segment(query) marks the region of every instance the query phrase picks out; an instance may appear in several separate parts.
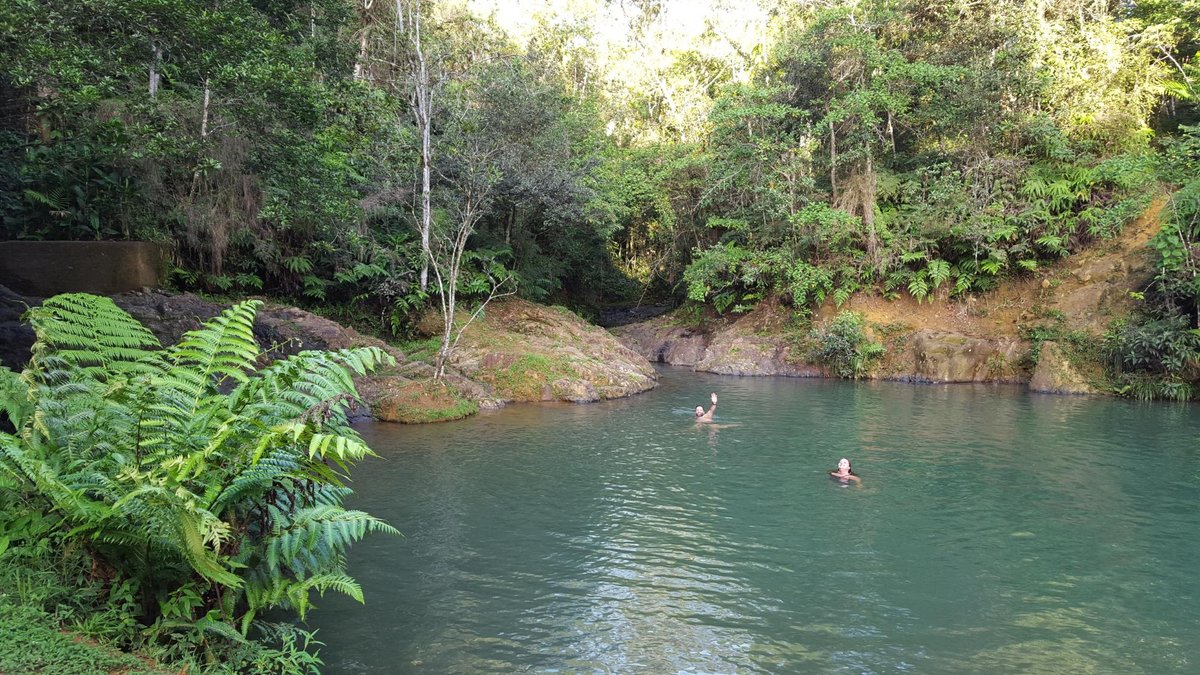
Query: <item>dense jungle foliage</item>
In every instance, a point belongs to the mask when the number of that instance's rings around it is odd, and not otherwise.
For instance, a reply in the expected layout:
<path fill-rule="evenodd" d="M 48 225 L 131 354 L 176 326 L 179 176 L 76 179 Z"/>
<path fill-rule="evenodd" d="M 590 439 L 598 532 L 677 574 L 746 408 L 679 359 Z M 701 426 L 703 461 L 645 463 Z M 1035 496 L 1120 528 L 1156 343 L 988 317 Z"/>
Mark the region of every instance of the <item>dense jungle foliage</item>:
<path fill-rule="evenodd" d="M 0 239 L 150 239 L 170 244 L 176 286 L 218 293 L 259 293 L 311 306 L 395 336 L 411 334 L 421 312 L 459 296 L 469 305 L 507 291 L 593 313 L 603 307 L 657 299 L 729 314 L 777 299 L 801 315 L 859 292 L 940 302 L 980 293 L 1117 235 L 1155 200 L 1165 200 L 1162 229 L 1153 242 L 1159 273 L 1138 295 L 1139 310 L 1106 334 L 1102 348 L 1121 391 L 1143 397 L 1195 398 L 1200 370 L 1200 107 L 1200 0 L 829 0 L 799 1 L 547 0 L 543 12 L 513 20 L 512 3 L 490 0 L 7 0 L 0 10 Z M 342 405 L 266 397 L 313 371 L 341 387 L 346 373 L 383 358 L 373 353 L 322 355 L 252 373 L 248 344 L 230 343 L 254 308 L 243 304 L 177 347 L 157 351 L 149 336 L 108 306 L 74 297 L 33 313 L 40 340 L 36 359 L 21 377 L 6 375 L 0 518 L 9 518 L 0 554 L 56 557 L 57 580 L 86 579 L 90 590 L 32 598 L 65 621 L 80 598 L 107 608 L 95 631 L 123 646 L 146 645 L 185 659 L 227 658 L 255 634 L 285 645 L 239 655 L 308 670 L 304 635 L 256 623 L 259 610 L 280 605 L 304 612 L 309 590 L 358 590 L 340 571 L 339 548 L 379 523 L 339 507 L 343 490 L 318 456 L 348 461 L 367 452 L 344 426 Z M 851 314 L 812 334 L 839 373 L 856 378 L 879 355 Z M 284 539 L 283 533 L 331 519 L 339 523 L 333 541 Z M 86 314 L 113 326 L 83 346 L 72 326 Z M 32 588 L 19 574 L 4 587 Z"/>

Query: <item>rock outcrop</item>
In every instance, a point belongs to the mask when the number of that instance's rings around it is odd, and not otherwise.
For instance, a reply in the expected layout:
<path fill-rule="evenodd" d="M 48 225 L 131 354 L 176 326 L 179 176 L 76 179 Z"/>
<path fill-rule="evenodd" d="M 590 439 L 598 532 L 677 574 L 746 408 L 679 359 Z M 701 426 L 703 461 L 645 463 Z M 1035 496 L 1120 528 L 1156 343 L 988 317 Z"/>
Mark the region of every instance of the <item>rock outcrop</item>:
<path fill-rule="evenodd" d="M 786 340 L 751 334 L 742 334 L 733 329 L 714 334 L 702 357 L 695 365 L 696 370 L 721 374 L 736 375 L 807 377 L 822 377 L 827 374 L 819 366 L 806 362 L 802 354 L 795 354 L 794 349 Z"/>
<path fill-rule="evenodd" d="M 732 320 L 709 322 L 704 328 L 679 326 L 673 316 L 663 316 L 645 322 L 617 327 L 611 330 L 622 342 L 652 362 L 693 367 L 697 371 L 734 375 L 745 375 L 803 377 L 822 377 L 826 375 L 824 369 L 806 361 L 782 330 L 785 320 L 779 307 L 771 303 L 764 303 L 750 313 Z"/>
<path fill-rule="evenodd" d="M 624 344 L 651 362 L 694 367 L 702 360 L 712 337 L 707 333 L 673 324 L 670 316 L 612 328 L 611 332 Z"/>
<path fill-rule="evenodd" d="M 375 346 L 391 354 L 402 362 L 406 356 L 399 350 L 376 338 L 362 335 L 353 329 L 298 308 L 267 303 L 257 313 L 254 329 L 256 337 L 268 359 L 289 355 L 308 350 L 334 350 L 359 346 Z M 175 344 L 185 332 L 198 328 L 201 323 L 219 314 L 227 305 L 213 302 L 190 293 L 174 294 L 152 291 L 130 293 L 113 296 L 114 302 L 149 328 L 163 344 Z"/>
<path fill-rule="evenodd" d="M 0 365 L 18 371 L 29 359 L 31 355 L 30 350 L 35 340 L 34 330 L 21 320 L 26 308 L 40 303 L 40 299 L 24 297 L 0 285 Z"/>
<path fill-rule="evenodd" d="M 1055 394 L 1097 394 L 1097 389 L 1089 383 L 1090 379 L 1085 369 L 1074 364 L 1062 347 L 1054 341 L 1046 341 L 1041 344 L 1039 357 L 1029 384 L 1030 391 Z"/>
<path fill-rule="evenodd" d="M 408 359 L 406 354 L 383 341 L 295 307 L 266 304 L 258 312 L 253 330 L 262 350 L 264 363 L 306 350 L 330 350 L 373 345 L 395 357 L 398 365 L 356 380 L 361 397 L 374 417 L 385 421 L 422 422 L 457 419 L 487 408 L 501 407 L 506 401 L 555 400 L 585 402 L 627 396 L 654 387 L 658 377 L 650 364 L 599 327 L 592 326 L 565 309 L 544 307 L 517 300 L 491 304 L 486 315 L 467 331 L 442 380 L 432 381 L 433 368 L 427 363 Z M 153 332 L 162 344 L 174 344 L 185 334 L 221 312 L 226 306 L 194 295 L 147 291 L 115 295 L 112 300 Z M 40 303 L 39 299 L 21 297 L 0 286 L 0 354 L 4 364 L 17 370 L 28 360 L 34 332 L 19 319 L 27 307 Z"/>
<path fill-rule="evenodd" d="M 994 382 L 1014 382 L 1023 380 L 1018 365 L 1029 349 L 1022 341 L 1010 338 L 979 338 L 952 332 L 924 329 L 913 332 L 891 343 L 888 356 L 881 367 L 879 376 L 883 379 L 933 383 Z"/>
<path fill-rule="evenodd" d="M 508 299 L 489 304 L 484 315 L 468 328 L 450 362 L 455 369 L 470 379 L 490 388 L 495 397 L 507 401 L 556 401 L 585 402 L 624 397 L 653 388 L 657 383 L 657 374 L 647 360 L 601 328 L 588 324 L 566 309 L 539 305 L 516 299 Z"/>
<path fill-rule="evenodd" d="M 356 379 L 360 397 L 367 408 L 361 412 L 386 421 L 410 421 L 408 411 L 396 402 L 396 391 L 408 391 L 421 375 L 420 368 L 408 363 L 404 353 L 379 339 L 362 335 L 355 330 L 298 308 L 267 303 L 256 314 L 254 333 L 266 362 L 308 350 L 334 350 L 362 346 L 374 346 L 390 354 L 398 362 L 395 368 L 387 368 L 369 377 Z M 163 345 L 174 344 L 188 331 L 196 329 L 205 321 L 219 314 L 226 306 L 189 293 L 176 294 L 151 291 L 113 296 L 114 302 L 152 331 Z"/>
<path fill-rule="evenodd" d="M 826 377 L 829 373 L 822 365 L 810 362 L 794 333 L 778 330 L 780 309 L 764 306 L 735 321 L 718 323 L 706 330 L 680 327 L 669 316 L 612 330 L 626 344 L 652 361 L 691 367 L 698 371 L 735 375 L 769 375 L 799 377 Z M 888 354 L 874 374 L 879 379 L 934 383 L 967 382 L 1010 382 L 1023 381 L 1019 366 L 1029 347 L 1017 338 L 980 338 L 949 331 L 923 329 L 903 332 L 887 340 Z"/>

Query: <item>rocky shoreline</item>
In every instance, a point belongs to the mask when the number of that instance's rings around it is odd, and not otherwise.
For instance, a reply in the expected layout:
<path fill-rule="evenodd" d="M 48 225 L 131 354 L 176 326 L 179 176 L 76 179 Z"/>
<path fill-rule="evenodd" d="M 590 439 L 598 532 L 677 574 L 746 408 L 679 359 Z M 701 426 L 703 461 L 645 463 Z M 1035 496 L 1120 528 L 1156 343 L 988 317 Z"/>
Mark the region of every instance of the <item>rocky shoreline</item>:
<path fill-rule="evenodd" d="M 1134 294 L 1144 289 L 1154 274 L 1154 258 L 1146 245 L 1160 227 L 1159 214 L 1166 202 L 1159 198 L 1117 237 L 1021 278 L 1008 280 L 986 294 L 949 298 L 944 290 L 926 303 L 902 294 L 891 299 L 863 293 L 855 294 L 840 308 L 828 301 L 811 316 L 811 326 L 820 326 L 845 309 L 861 315 L 866 324 L 869 337 L 885 346 L 885 353 L 868 378 L 923 383 L 1021 383 L 1034 392 L 1057 394 L 1105 394 L 1103 370 L 1095 354 L 1081 356 L 1070 342 L 1097 344 L 1111 324 L 1132 312 Z M 611 329 L 621 341 L 651 362 L 679 365 L 718 374 L 829 377 L 828 368 L 810 358 L 803 339 L 808 328 L 798 328 L 794 310 L 776 300 L 766 300 L 745 315 L 699 317 L 678 312 Z"/>
<path fill-rule="evenodd" d="M 375 346 L 395 357 L 397 365 L 356 381 L 367 414 L 379 420 L 412 423 L 455 419 L 512 402 L 537 401 L 589 402 L 632 395 L 655 387 L 658 377 L 651 364 L 607 333 L 565 309 L 541 306 L 520 300 L 512 299 L 490 305 L 487 312 L 467 330 L 442 381 L 431 382 L 432 366 L 379 339 L 301 309 L 267 302 L 259 312 L 253 329 L 265 362 L 306 350 L 333 350 L 359 346 Z M 227 306 L 192 294 L 146 290 L 112 296 L 115 303 L 149 328 L 164 345 L 176 343 L 182 335 L 221 312 Z M 24 297 L 0 286 L 0 364 L 18 370 L 28 360 L 35 333 L 20 319 L 27 307 L 39 304 L 42 299 Z"/>
<path fill-rule="evenodd" d="M 833 377 L 826 366 L 811 360 L 792 334 L 762 330 L 763 315 L 777 312 L 778 308 L 760 307 L 746 316 L 713 326 L 691 327 L 677 325 L 668 317 L 613 329 L 614 334 L 626 344 L 652 362 L 691 367 L 697 371 L 731 375 L 806 377 Z M 923 328 L 877 337 L 886 345 L 887 353 L 870 378 L 918 383 L 1029 382 L 1029 376 L 1021 372 L 1020 363 L 1029 356 L 1030 344 L 1019 339 L 1007 337 L 974 337 L 950 331 Z"/>
<path fill-rule="evenodd" d="M 663 305 L 611 314 L 609 330 L 590 324 L 567 309 L 507 298 L 489 305 L 487 312 L 466 331 L 442 381 L 432 382 L 428 354 L 418 359 L 381 340 L 303 310 L 267 302 L 258 315 L 254 330 L 267 360 L 309 349 L 337 349 L 370 344 L 395 356 L 398 365 L 358 381 L 361 397 L 375 419 L 412 423 L 456 419 L 511 402 L 534 401 L 588 402 L 634 395 L 657 385 L 653 362 L 688 367 L 701 372 L 745 376 L 830 377 L 828 367 L 811 359 L 793 309 L 770 299 L 744 315 L 695 317 L 694 312 L 661 314 Z M 919 303 L 906 296 L 890 299 L 857 293 L 841 308 L 827 302 L 810 319 L 818 327 L 846 309 L 864 317 L 870 338 L 882 344 L 886 352 L 867 377 L 918 383 L 1022 382 L 1032 391 L 1059 394 L 1105 393 L 1097 363 L 1079 359 L 1060 336 L 1097 340 L 1111 322 L 1131 312 L 1130 294 L 1143 287 L 1154 270 L 1145 245 L 1156 229 L 1159 203 L 1115 240 L 983 295 Z M 196 295 L 145 290 L 112 297 L 168 345 L 225 307 Z M 20 319 L 27 306 L 39 303 L 0 286 L 0 364 L 18 370 L 28 358 L 35 335 Z"/>

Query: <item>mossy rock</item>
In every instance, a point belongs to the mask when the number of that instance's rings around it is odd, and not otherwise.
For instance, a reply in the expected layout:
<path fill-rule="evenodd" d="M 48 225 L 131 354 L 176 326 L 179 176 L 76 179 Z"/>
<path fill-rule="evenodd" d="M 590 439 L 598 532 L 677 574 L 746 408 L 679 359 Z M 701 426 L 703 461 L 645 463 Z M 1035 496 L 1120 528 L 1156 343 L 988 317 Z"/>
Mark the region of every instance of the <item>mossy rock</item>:
<path fill-rule="evenodd" d="M 1071 351 L 1054 341 L 1044 341 L 1041 345 L 1037 364 L 1029 384 L 1029 389 L 1034 392 L 1058 394 L 1095 394 L 1101 391 L 1093 383 L 1102 377 L 1100 365 L 1072 357 Z"/>
<path fill-rule="evenodd" d="M 377 389 L 372 401 L 372 414 L 378 420 L 411 424 L 450 421 L 464 418 L 479 412 L 479 404 L 464 395 L 448 383 L 434 380 L 413 380 L 403 381 L 398 379 Z"/>

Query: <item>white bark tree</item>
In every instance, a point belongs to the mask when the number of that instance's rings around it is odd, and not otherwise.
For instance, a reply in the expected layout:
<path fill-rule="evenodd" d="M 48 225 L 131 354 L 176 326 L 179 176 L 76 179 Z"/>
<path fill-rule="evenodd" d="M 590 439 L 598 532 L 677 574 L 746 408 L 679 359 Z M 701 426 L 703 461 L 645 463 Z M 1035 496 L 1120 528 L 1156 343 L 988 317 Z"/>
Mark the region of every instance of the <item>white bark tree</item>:
<path fill-rule="evenodd" d="M 420 215 L 417 221 L 424 261 L 419 277 L 420 289 L 425 292 L 428 287 L 428 275 L 433 256 L 431 245 L 432 215 L 431 198 L 431 181 L 433 157 L 433 149 L 431 136 L 434 90 L 421 36 L 421 0 L 396 0 L 397 29 L 404 33 L 409 42 L 408 59 L 410 87 L 409 103 L 421 141 L 421 190 Z"/>
<path fill-rule="evenodd" d="M 486 279 L 486 296 L 461 323 L 457 317 L 460 286 L 465 276 L 464 264 L 467 260 L 467 244 L 481 218 L 490 210 L 495 188 L 502 176 L 496 164 L 497 148 L 489 147 L 478 131 L 459 134 L 471 125 L 452 124 L 453 144 L 444 155 L 453 171 L 439 174 L 443 184 L 447 218 L 441 227 L 434 227 L 430 260 L 435 279 L 443 324 L 441 341 L 435 364 L 435 380 L 445 376 L 447 364 L 467 328 L 477 319 L 492 300 L 515 293 L 515 276 L 493 260 L 479 260 L 484 268 L 477 273 Z"/>

